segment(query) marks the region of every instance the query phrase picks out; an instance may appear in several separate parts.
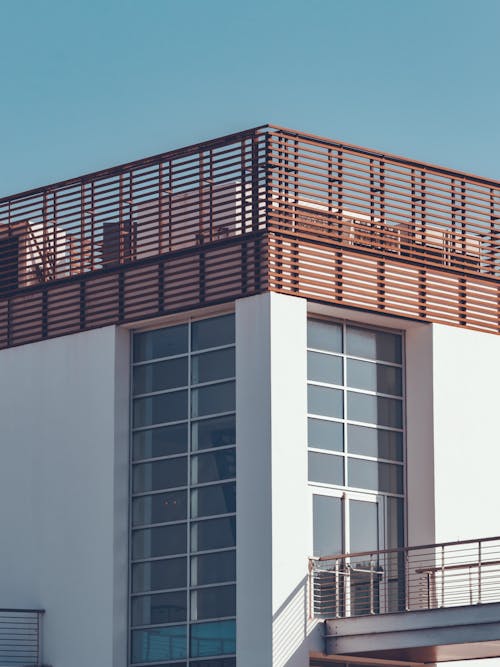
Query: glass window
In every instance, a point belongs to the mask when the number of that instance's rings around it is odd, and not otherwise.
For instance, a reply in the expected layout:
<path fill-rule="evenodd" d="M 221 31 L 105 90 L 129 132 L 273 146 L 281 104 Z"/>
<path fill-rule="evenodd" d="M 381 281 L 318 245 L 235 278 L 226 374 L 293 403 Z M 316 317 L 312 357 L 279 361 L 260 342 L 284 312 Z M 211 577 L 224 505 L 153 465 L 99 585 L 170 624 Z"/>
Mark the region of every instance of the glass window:
<path fill-rule="evenodd" d="M 160 523 L 165 523 L 183 520 L 187 518 L 187 492 L 184 490 L 162 493 L 135 498 L 132 503 L 132 519 L 133 525 L 144 525 Z"/>
<path fill-rule="evenodd" d="M 232 513 L 236 511 L 236 492 L 235 483 L 227 483 L 219 485 L 213 485 L 192 490 L 191 493 L 191 508 L 193 517 L 198 517 Z"/>
<path fill-rule="evenodd" d="M 379 549 L 379 531 L 378 504 L 373 502 L 369 502 L 357 500 L 350 500 L 349 509 L 350 539 L 350 549 L 351 553 L 361 552 Z"/>
<path fill-rule="evenodd" d="M 236 667 L 236 658 L 217 658 L 215 659 L 202 660 L 190 661 L 190 667 Z"/>
<path fill-rule="evenodd" d="M 326 556 L 344 553 L 343 537 L 342 498 L 319 495 L 313 495 L 313 525 L 314 547 L 314 556 Z"/>
<path fill-rule="evenodd" d="M 230 412 L 235 410 L 235 382 L 228 382 L 202 387 L 198 389 L 193 389 L 191 393 L 191 412 L 193 417 L 197 417 L 226 412 Z"/>
<path fill-rule="evenodd" d="M 236 545 L 236 521 L 235 517 L 224 517 L 222 518 L 214 519 L 197 522 L 191 524 L 191 548 L 192 552 L 202 551 L 232 547 Z"/>
<path fill-rule="evenodd" d="M 171 389 L 179 387 L 185 387 L 188 383 L 188 361 L 187 357 L 175 359 L 148 364 L 135 367 L 133 373 L 133 388 L 134 394 L 141 394 Z"/>
<path fill-rule="evenodd" d="M 401 335 L 349 326 L 348 325 L 346 336 L 346 351 L 348 355 L 391 362 L 400 364 L 402 362 Z"/>
<path fill-rule="evenodd" d="M 357 425 L 349 424 L 347 428 L 347 448 L 350 453 L 378 458 L 400 461 L 403 461 L 403 432 L 389 431 L 377 428 L 371 428 Z"/>
<path fill-rule="evenodd" d="M 149 463 L 135 464 L 133 468 L 133 492 L 138 493 L 169 488 L 181 487 L 187 485 L 187 457 L 176 457 L 178 458 L 159 460 Z"/>
<path fill-rule="evenodd" d="M 232 344 L 235 340 L 235 331 L 234 314 L 192 322 L 192 351 Z"/>
<path fill-rule="evenodd" d="M 187 423 L 185 423 L 137 432 L 133 434 L 133 459 L 136 460 L 166 456 L 182 453 L 187 451 L 188 441 L 188 428 Z"/>
<path fill-rule="evenodd" d="M 132 626 L 151 625 L 157 625 L 175 623 L 186 621 L 187 617 L 187 595 L 186 591 L 172 592 L 141 596 L 132 598 Z"/>
<path fill-rule="evenodd" d="M 393 464 L 350 458 L 348 461 L 348 473 L 349 485 L 353 487 L 380 491 L 390 493 L 403 493 L 403 470 L 402 466 Z"/>
<path fill-rule="evenodd" d="M 187 629 L 186 625 L 175 626 L 132 631 L 132 663 L 153 662 L 183 658 L 187 658 Z"/>
<path fill-rule="evenodd" d="M 206 483 L 219 480 L 235 478 L 236 474 L 236 452 L 234 448 L 197 455 L 191 457 L 191 484 L 197 484 Z"/>
<path fill-rule="evenodd" d="M 132 568 L 132 591 L 135 593 L 166 589 L 184 588 L 187 584 L 187 561 L 185 557 L 182 558 L 174 558 L 163 560 L 158 560 L 135 564 Z"/>
<path fill-rule="evenodd" d="M 337 456 L 333 454 L 324 454 L 313 452 L 309 452 L 308 457 L 308 471 L 309 481 L 314 482 L 340 485 L 344 485 L 343 457 Z"/>
<path fill-rule="evenodd" d="M 191 585 L 206 585 L 236 580 L 236 552 L 233 550 L 196 556 L 191 559 Z"/>
<path fill-rule="evenodd" d="M 233 616 L 236 614 L 236 587 L 233 585 L 225 585 L 227 586 L 210 587 L 197 590 L 191 592 L 191 620 L 201 620 Z"/>
<path fill-rule="evenodd" d="M 309 413 L 331 417 L 343 418 L 343 394 L 342 390 L 314 385 L 308 385 L 308 409 Z"/>
<path fill-rule="evenodd" d="M 190 653 L 191 657 L 199 657 L 232 654 L 236 652 L 236 622 L 233 620 L 222 621 L 196 624 L 191 625 Z"/>
<path fill-rule="evenodd" d="M 236 442 L 236 436 L 235 415 L 220 417 L 198 421 L 192 423 L 192 436 L 191 445 L 193 451 L 225 446 L 235 444 Z"/>
<path fill-rule="evenodd" d="M 349 391 L 347 399 L 347 415 L 349 420 L 369 423 L 398 428 L 402 428 L 402 401 L 398 399 L 387 398 L 353 392 Z"/>
<path fill-rule="evenodd" d="M 173 356 L 187 353 L 188 349 L 188 324 L 181 325 L 142 333 L 136 333 L 134 336 L 134 361 L 139 362 L 157 358 Z"/>
<path fill-rule="evenodd" d="M 181 421 L 187 419 L 188 413 L 188 392 L 184 390 L 164 394 L 156 395 L 146 398 L 134 399 L 134 426 L 139 427 L 176 421 Z"/>
<path fill-rule="evenodd" d="M 308 418 L 308 445 L 315 448 L 326 449 L 333 451 L 343 451 L 344 447 L 343 440 L 343 424 L 339 422 L 330 421 L 313 418 Z"/>
<path fill-rule="evenodd" d="M 231 378 L 235 376 L 235 352 L 234 347 L 222 350 L 193 355 L 191 359 L 191 381 L 193 384 L 209 382 L 227 378 Z"/>
<path fill-rule="evenodd" d="M 355 388 L 368 390 L 386 394 L 390 394 L 400 396 L 402 393 L 402 373 L 401 368 L 351 359 L 347 359 L 347 382 L 348 386 Z"/>
<path fill-rule="evenodd" d="M 308 362 L 308 379 L 314 381 L 338 385 L 343 385 L 343 361 L 341 357 L 309 351 L 307 356 Z"/>
<path fill-rule="evenodd" d="M 309 348 L 333 352 L 342 352 L 342 325 L 325 321 L 309 319 L 307 327 L 307 344 Z"/>
<path fill-rule="evenodd" d="M 132 539 L 132 557 L 134 560 L 139 559 L 152 558 L 179 554 L 183 554 L 187 552 L 187 527 L 185 523 L 133 531 Z"/>

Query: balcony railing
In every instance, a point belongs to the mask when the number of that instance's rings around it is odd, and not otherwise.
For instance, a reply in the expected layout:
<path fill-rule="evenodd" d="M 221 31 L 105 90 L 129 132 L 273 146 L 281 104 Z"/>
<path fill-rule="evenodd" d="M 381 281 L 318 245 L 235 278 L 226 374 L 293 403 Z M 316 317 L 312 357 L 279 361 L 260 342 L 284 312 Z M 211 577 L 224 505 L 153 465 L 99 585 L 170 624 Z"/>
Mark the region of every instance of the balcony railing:
<path fill-rule="evenodd" d="M 0 667 L 42 667 L 41 629 L 43 610 L 0 608 Z"/>
<path fill-rule="evenodd" d="M 333 619 L 338 618 L 484 604 L 500 601 L 500 537 L 403 548 L 328 556 L 310 559 L 310 616 Z"/>

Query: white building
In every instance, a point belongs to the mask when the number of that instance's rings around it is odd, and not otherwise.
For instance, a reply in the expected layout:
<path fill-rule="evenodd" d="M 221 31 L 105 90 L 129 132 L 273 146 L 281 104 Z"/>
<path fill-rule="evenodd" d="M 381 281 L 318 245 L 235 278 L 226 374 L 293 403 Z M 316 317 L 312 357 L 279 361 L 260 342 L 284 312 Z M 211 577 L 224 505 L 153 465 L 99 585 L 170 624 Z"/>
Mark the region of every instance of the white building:
<path fill-rule="evenodd" d="M 0 471 L 0 665 L 51 665 L 55 667 L 315 667 L 332 664 L 407 665 L 500 656 L 500 537 L 498 477 L 500 444 L 497 379 L 500 373 L 500 183 L 276 127 L 265 126 L 0 200 L 0 415 L 3 462 Z"/>

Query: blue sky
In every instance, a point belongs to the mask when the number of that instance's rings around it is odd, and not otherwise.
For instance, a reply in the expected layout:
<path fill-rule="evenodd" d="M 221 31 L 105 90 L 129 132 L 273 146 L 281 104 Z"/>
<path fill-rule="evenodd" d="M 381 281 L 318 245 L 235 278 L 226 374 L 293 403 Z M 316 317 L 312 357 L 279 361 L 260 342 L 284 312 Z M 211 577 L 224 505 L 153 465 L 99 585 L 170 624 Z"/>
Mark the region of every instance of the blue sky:
<path fill-rule="evenodd" d="M 289 127 L 500 179 L 500 1 L 494 0 L 181 0 L 0 0 L 0 195 L 5 195 L 267 122 Z"/>

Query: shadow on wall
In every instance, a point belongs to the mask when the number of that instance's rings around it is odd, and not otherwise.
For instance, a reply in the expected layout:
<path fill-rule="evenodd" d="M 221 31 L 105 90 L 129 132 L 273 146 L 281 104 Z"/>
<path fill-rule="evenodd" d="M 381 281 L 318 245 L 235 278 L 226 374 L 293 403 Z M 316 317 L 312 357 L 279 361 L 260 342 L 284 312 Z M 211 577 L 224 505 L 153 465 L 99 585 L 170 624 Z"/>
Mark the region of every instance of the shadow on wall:
<path fill-rule="evenodd" d="M 309 664 L 309 651 L 323 652 L 324 647 L 322 623 L 315 619 L 309 618 L 309 592 L 308 577 L 304 576 L 275 613 L 273 615 L 273 667 L 303 667 Z"/>

